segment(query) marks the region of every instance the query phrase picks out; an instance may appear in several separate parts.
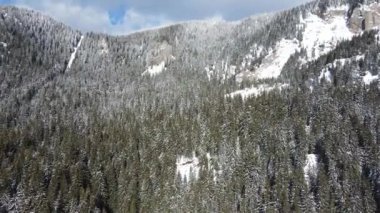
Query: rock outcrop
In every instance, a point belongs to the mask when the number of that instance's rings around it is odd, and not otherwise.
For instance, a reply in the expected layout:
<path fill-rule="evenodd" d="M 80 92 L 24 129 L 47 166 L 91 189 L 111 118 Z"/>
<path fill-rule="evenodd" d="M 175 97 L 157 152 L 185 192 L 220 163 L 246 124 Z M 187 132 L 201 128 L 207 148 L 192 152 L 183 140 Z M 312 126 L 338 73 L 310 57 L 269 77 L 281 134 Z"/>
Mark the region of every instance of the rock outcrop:
<path fill-rule="evenodd" d="M 362 6 L 358 6 L 360 7 L 355 8 L 351 16 L 348 21 L 348 24 L 351 30 L 355 32 L 370 30 L 380 26 L 380 4 L 378 3 L 371 3 L 373 4 Z"/>

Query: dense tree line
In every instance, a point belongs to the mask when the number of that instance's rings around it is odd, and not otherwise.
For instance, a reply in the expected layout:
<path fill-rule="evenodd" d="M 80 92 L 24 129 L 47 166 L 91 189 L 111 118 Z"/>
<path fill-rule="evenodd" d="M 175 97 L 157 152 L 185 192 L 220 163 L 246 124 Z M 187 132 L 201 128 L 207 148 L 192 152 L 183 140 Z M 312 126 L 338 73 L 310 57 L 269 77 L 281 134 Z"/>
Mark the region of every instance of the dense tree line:
<path fill-rule="evenodd" d="M 285 212 L 296 211 L 322 211 L 334 209 L 338 211 L 373 212 L 379 209 L 379 118 L 379 92 L 377 87 L 343 89 L 336 86 L 316 97 L 296 91 L 274 92 L 244 102 L 240 99 L 226 99 L 222 96 L 203 99 L 199 108 L 182 113 L 163 106 L 152 106 L 144 112 L 129 108 L 110 119 L 96 119 L 102 116 L 94 111 L 85 132 L 79 132 L 71 117 L 62 117 L 48 126 L 40 118 L 32 119 L 21 129 L 1 129 L 1 156 L 2 162 L 1 185 L 3 210 L 32 211 L 87 211 L 97 209 L 107 211 L 164 211 L 170 209 L 178 211 L 250 211 L 254 209 L 260 211 L 281 210 Z M 176 155 L 189 155 L 194 151 L 201 160 L 201 175 L 199 181 L 193 181 L 188 185 L 176 179 L 175 168 Z M 317 154 L 319 163 L 317 179 L 308 186 L 305 181 L 303 168 L 306 154 Z M 222 173 L 216 180 L 207 168 L 206 152 L 218 157 L 215 164 L 221 167 Z M 236 153 L 236 146 L 240 146 L 241 154 Z M 305 130 L 309 124 L 311 131 Z"/>
<path fill-rule="evenodd" d="M 282 71 L 280 78 L 237 84 L 234 78 L 222 80 L 221 76 L 206 77 L 205 68 L 216 66 L 215 70 L 222 70 L 225 64 L 240 66 L 246 53 L 250 52 L 258 58 L 252 65 L 261 63 L 262 58 L 281 38 L 298 39 L 297 28 L 300 16 L 311 10 L 322 10 L 325 2 L 329 6 L 340 5 L 342 1 L 318 1 L 281 13 L 249 18 L 239 24 L 221 23 L 187 23 L 126 36 L 115 37 L 93 33 L 86 33 L 71 69 L 67 69 L 68 59 L 79 41 L 81 34 L 34 12 L 12 8 L 0 8 L 0 42 L 6 42 L 0 49 L 0 212 L 268 212 L 380 212 L 380 206 L 380 106 L 379 81 L 367 85 L 361 80 L 366 71 L 377 76 L 379 64 L 378 31 L 371 31 L 339 44 L 334 50 L 314 61 L 303 63 L 298 59 L 305 57 L 305 50 L 300 50 L 291 57 Z M 225 96 L 234 90 L 260 84 L 289 83 L 289 88 L 264 93 L 259 96 L 246 99 Z M 178 156 L 194 156 L 199 159 L 199 178 L 191 177 L 185 183 L 176 171 Z M 141 74 L 149 67 L 162 61 L 166 61 L 166 70 L 157 76 L 145 76 Z M 308 155 L 317 156 L 317 167 L 314 175 L 305 170 Z M 321 77 L 321 71 L 328 68 L 332 76 L 332 82 Z M 255 46 L 263 46 L 262 57 L 256 50 L 250 51 Z M 343 65 L 339 59 L 347 59 Z"/>

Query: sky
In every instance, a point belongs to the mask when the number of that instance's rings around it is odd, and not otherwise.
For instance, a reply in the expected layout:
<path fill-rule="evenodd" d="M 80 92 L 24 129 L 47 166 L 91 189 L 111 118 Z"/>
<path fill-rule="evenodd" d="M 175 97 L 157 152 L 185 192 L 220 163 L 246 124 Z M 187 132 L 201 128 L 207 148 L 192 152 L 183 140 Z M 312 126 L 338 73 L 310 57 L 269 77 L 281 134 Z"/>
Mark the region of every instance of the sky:
<path fill-rule="evenodd" d="M 244 18 L 262 13 L 267 13 L 287 9 L 302 4 L 311 0 L 0 0 L 0 5 L 10 5 L 37 10 L 58 20 L 72 27 L 86 32 L 91 31 L 118 35 L 122 35 L 141 30 L 192 20 L 202 20 L 215 19 L 225 21 L 236 21 Z"/>

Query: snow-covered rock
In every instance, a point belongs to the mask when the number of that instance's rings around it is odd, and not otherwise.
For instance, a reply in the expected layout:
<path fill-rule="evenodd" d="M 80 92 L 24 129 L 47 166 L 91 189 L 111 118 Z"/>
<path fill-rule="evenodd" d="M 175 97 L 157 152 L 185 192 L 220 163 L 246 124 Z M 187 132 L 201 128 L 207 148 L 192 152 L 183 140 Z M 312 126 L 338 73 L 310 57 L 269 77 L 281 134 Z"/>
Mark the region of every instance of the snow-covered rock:
<path fill-rule="evenodd" d="M 351 29 L 357 32 L 359 32 L 363 30 L 370 30 L 376 28 L 380 25 L 380 13 L 378 12 L 380 9 L 380 4 L 373 2 L 375 3 L 367 4 L 359 4 L 357 8 L 353 11 L 350 19 L 348 24 Z"/>

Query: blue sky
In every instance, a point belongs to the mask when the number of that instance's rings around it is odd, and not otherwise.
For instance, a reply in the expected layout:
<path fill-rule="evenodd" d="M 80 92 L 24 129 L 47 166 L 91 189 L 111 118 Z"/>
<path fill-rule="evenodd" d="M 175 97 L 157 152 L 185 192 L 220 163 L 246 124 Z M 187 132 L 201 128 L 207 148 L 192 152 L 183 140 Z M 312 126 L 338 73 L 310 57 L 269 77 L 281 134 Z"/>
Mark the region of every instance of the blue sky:
<path fill-rule="evenodd" d="M 310 1 L 311 0 L 0 0 L 0 5 L 14 5 L 40 11 L 72 27 L 85 31 L 92 31 L 115 34 L 125 34 L 143 29 L 161 26 L 183 21 L 212 19 L 217 17 L 227 21 L 236 21 L 257 14 L 282 10 Z"/>

